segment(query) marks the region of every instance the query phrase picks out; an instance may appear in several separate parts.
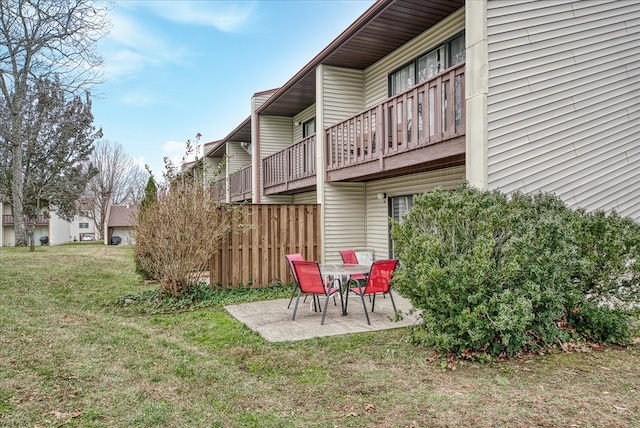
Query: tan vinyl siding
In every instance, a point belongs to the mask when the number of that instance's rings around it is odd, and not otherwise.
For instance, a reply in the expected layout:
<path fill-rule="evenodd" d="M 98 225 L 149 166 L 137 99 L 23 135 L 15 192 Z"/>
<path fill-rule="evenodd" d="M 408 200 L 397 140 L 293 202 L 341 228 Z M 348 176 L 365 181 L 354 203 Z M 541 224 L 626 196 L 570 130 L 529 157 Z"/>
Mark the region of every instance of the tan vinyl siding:
<path fill-rule="evenodd" d="M 323 124 L 325 128 L 333 125 L 363 110 L 363 80 L 362 71 L 336 67 L 325 66 L 323 75 L 324 109 L 324 119 Z"/>
<path fill-rule="evenodd" d="M 402 196 L 424 193 L 438 188 L 447 189 L 452 189 L 463 183 L 465 176 L 465 166 L 459 166 L 445 169 L 372 182 L 368 183 L 366 187 L 366 241 L 364 246 L 374 249 L 376 259 L 389 258 L 389 226 L 388 199 L 381 200 L 377 198 L 378 193 L 386 193 L 387 197 Z"/>
<path fill-rule="evenodd" d="M 323 254 L 323 260 L 328 263 L 341 261 L 339 250 L 364 246 L 366 241 L 365 233 L 366 229 L 365 219 L 366 215 L 365 192 L 365 183 L 327 183 L 325 187 L 324 203 L 325 217 L 324 232 L 325 236 Z"/>
<path fill-rule="evenodd" d="M 282 150 L 293 143 L 292 138 L 292 119 L 289 117 L 267 116 L 260 116 L 260 157 L 263 159 Z M 291 203 L 292 197 L 287 195 L 283 196 L 263 196 L 261 198 L 261 202 L 266 203 Z M 260 163 L 260 190 L 262 193 L 262 172 L 262 163 Z"/>
<path fill-rule="evenodd" d="M 520 190 L 525 192 L 546 191 L 555 193 L 572 206 L 596 210 L 615 210 L 636 220 L 640 220 L 640 101 L 640 7 L 636 1 L 566 1 L 519 3 L 492 0 L 488 2 L 487 18 L 489 66 L 488 127 L 488 187 L 508 192 Z"/>
<path fill-rule="evenodd" d="M 216 158 L 208 157 L 203 157 L 203 166 L 205 182 L 208 183 L 214 182 L 223 178 L 224 178 L 224 171 L 220 171 L 221 158 L 215 157 Z"/>
<path fill-rule="evenodd" d="M 311 191 L 313 192 L 309 192 L 294 194 L 293 197 L 293 202 L 291 203 L 298 204 L 316 204 L 317 202 L 317 195 L 315 191 Z"/>
<path fill-rule="evenodd" d="M 242 168 L 251 164 L 251 157 L 241 146 L 240 142 L 229 142 L 226 149 L 227 155 L 227 170 L 229 174 L 236 172 Z"/>
<path fill-rule="evenodd" d="M 388 98 L 388 75 L 392 72 L 442 43 L 453 36 L 464 30 L 465 22 L 464 8 L 461 8 L 442 21 L 401 47 L 378 62 L 365 70 L 364 76 L 365 82 L 365 89 L 364 108 L 368 108 L 380 103 Z"/>
<path fill-rule="evenodd" d="M 303 130 L 302 123 L 307 121 L 314 117 L 316 113 L 315 103 L 293 117 L 293 124 L 294 122 L 293 131 L 293 142 L 300 141 L 303 137 Z M 295 125 L 296 122 L 301 124 L 295 127 Z"/>

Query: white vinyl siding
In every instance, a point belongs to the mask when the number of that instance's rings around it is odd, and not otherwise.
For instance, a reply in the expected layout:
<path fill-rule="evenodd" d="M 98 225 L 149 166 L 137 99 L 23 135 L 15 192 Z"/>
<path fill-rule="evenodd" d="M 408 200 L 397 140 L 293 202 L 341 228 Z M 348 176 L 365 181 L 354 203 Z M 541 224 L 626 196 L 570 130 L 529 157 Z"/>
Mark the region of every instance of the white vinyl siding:
<path fill-rule="evenodd" d="M 461 8 L 442 21 L 365 70 L 364 74 L 365 84 L 365 91 L 364 104 L 366 109 L 382 102 L 388 98 L 388 75 L 395 70 L 433 49 L 458 33 L 464 30 L 465 24 L 464 8 Z"/>
<path fill-rule="evenodd" d="M 324 113 L 323 124 L 325 129 L 358 113 L 363 110 L 363 80 L 362 71 L 336 67 L 325 66 L 323 74 L 323 98 L 324 102 L 323 109 Z"/>
<path fill-rule="evenodd" d="M 385 193 L 387 197 L 400 196 L 424 193 L 438 188 L 451 189 L 455 188 L 463 182 L 465 177 L 465 166 L 459 166 L 439 170 L 409 175 L 367 183 L 366 190 L 366 228 L 365 232 L 366 240 L 364 246 L 374 249 L 376 259 L 389 258 L 389 227 L 388 199 L 381 200 L 377 198 L 378 193 Z"/>
<path fill-rule="evenodd" d="M 625 216 L 640 219 L 640 73 L 640 7 L 636 1 L 563 1 L 518 3 L 490 0 L 487 9 L 489 70 L 489 91 L 487 107 L 488 135 L 488 187 L 506 192 L 521 191 L 529 192 L 542 191 L 555 193 L 572 206 L 595 210 L 615 210 Z"/>
<path fill-rule="evenodd" d="M 315 191 L 311 191 L 313 192 L 309 192 L 294 194 L 292 203 L 297 204 L 316 204 L 317 202 L 317 195 Z"/>
<path fill-rule="evenodd" d="M 229 174 L 236 172 L 246 166 L 250 165 L 251 161 L 251 157 L 241 146 L 240 142 L 229 142 L 226 147 L 227 159 L 227 170 Z"/>
<path fill-rule="evenodd" d="M 261 160 L 284 149 L 293 143 L 292 138 L 292 119 L 289 117 L 267 116 L 260 116 L 260 152 Z M 263 195 L 261 201 L 265 203 L 291 203 L 292 196 L 288 195 L 281 195 L 265 196 Z M 260 192 L 263 188 L 262 183 L 263 178 L 262 163 L 260 163 Z"/>
<path fill-rule="evenodd" d="M 323 260 L 328 263 L 341 261 L 339 250 L 365 246 L 366 216 L 365 183 L 327 183 L 325 187 L 324 210 L 325 214 Z"/>
<path fill-rule="evenodd" d="M 423 193 L 439 187 L 445 189 L 452 189 L 464 182 L 465 170 L 463 165 L 440 170 L 414 174 L 366 183 L 327 183 L 324 208 L 332 214 L 326 217 L 324 258 L 325 262 L 340 262 L 339 250 L 351 248 L 374 248 L 376 260 L 389 257 L 389 231 L 387 199 L 381 200 L 377 198 L 378 193 L 386 193 L 388 197 Z"/>
<path fill-rule="evenodd" d="M 338 251 L 345 248 L 352 248 L 361 244 L 364 236 L 364 184 L 358 183 L 324 183 L 323 177 L 318 176 L 319 189 L 325 193 L 319 195 L 323 201 L 322 213 L 323 229 L 323 260 L 329 262 L 337 262 L 341 260 Z M 361 71 L 337 67 L 323 66 L 318 73 L 322 83 L 322 94 L 318 98 L 320 105 L 321 118 L 316 118 L 316 124 L 318 132 L 360 112 L 363 108 L 363 80 Z M 318 153 L 324 153 L 324 139 L 322 134 L 316 140 Z M 317 171 L 324 172 L 324 165 L 318 164 Z"/>
<path fill-rule="evenodd" d="M 224 178 L 225 170 L 219 171 L 219 169 L 221 162 L 221 158 L 217 157 L 203 157 L 203 166 L 205 183 L 211 183 L 219 180 Z"/>
<path fill-rule="evenodd" d="M 293 117 L 293 123 L 299 123 L 299 125 L 293 127 L 293 142 L 299 142 L 303 137 L 303 128 L 302 124 L 307 121 L 313 118 L 316 114 L 315 103 Z"/>

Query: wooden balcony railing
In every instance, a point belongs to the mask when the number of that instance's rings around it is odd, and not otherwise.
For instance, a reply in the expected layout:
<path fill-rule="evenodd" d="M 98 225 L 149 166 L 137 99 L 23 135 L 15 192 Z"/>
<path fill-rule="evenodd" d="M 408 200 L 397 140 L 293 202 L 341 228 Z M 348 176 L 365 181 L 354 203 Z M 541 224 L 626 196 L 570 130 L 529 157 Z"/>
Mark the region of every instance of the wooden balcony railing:
<path fill-rule="evenodd" d="M 230 202 L 238 202 L 248 200 L 252 198 L 252 169 L 251 165 L 248 165 L 229 176 L 230 192 Z"/>
<path fill-rule="evenodd" d="M 388 99 L 384 102 L 325 130 L 326 156 L 326 167 L 329 181 L 350 179 L 357 175 L 372 175 L 389 166 L 385 164 L 386 159 L 418 149 L 457 139 L 454 146 L 431 152 L 428 157 L 460 156 L 461 147 L 464 154 L 464 139 L 465 129 L 464 74 L 466 64 L 460 63 L 403 93 Z M 423 154 L 412 153 L 395 164 L 399 168 L 425 161 Z M 361 164 L 372 163 L 377 162 L 357 171 L 351 167 Z M 350 172 L 339 173 L 339 170 L 351 168 Z"/>
<path fill-rule="evenodd" d="M 35 220 L 35 224 L 38 225 L 48 225 L 49 223 L 49 217 L 48 217 L 44 215 L 38 215 Z M 14 224 L 14 220 L 13 215 L 3 215 L 2 218 L 2 224 L 5 225 L 12 225 Z M 32 225 L 33 224 L 33 220 L 28 219 L 24 222 L 28 225 Z"/>
<path fill-rule="evenodd" d="M 212 195 L 215 201 L 220 203 L 226 202 L 226 178 L 221 178 L 223 179 L 218 180 L 211 184 L 211 189 Z"/>
<path fill-rule="evenodd" d="M 315 176 L 316 174 L 316 139 L 314 134 L 262 160 L 263 176 L 263 186 L 265 194 L 272 194 L 291 191 L 312 186 L 316 184 Z"/>

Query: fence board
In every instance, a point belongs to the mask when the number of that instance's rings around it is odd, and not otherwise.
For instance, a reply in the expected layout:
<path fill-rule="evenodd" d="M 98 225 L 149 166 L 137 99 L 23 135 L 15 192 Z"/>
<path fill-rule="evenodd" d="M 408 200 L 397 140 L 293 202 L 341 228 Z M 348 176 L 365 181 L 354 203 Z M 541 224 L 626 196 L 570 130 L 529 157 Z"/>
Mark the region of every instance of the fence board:
<path fill-rule="evenodd" d="M 241 222 L 246 225 L 244 234 L 232 231 L 222 240 L 219 250 L 210 257 L 210 283 L 225 287 L 233 287 L 241 285 L 255 287 L 262 287 L 277 281 L 288 283 L 292 282 L 289 266 L 285 259 L 285 254 L 299 252 L 308 260 L 318 260 L 320 250 L 319 205 L 311 204 L 257 204 L 253 205 L 243 205 L 244 215 L 234 213 L 234 223 Z"/>

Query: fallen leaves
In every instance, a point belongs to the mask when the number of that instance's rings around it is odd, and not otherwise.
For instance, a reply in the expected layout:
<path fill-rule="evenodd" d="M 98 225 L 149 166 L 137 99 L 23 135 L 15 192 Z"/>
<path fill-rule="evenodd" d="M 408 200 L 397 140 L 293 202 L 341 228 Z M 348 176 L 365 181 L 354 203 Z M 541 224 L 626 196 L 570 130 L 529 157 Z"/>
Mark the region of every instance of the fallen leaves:
<path fill-rule="evenodd" d="M 75 410 L 68 412 L 66 412 L 58 410 L 52 410 L 46 413 L 45 412 L 45 416 L 53 416 L 57 419 L 71 419 L 76 418 L 82 415 L 83 414 L 83 410 L 79 409 L 75 409 Z"/>

